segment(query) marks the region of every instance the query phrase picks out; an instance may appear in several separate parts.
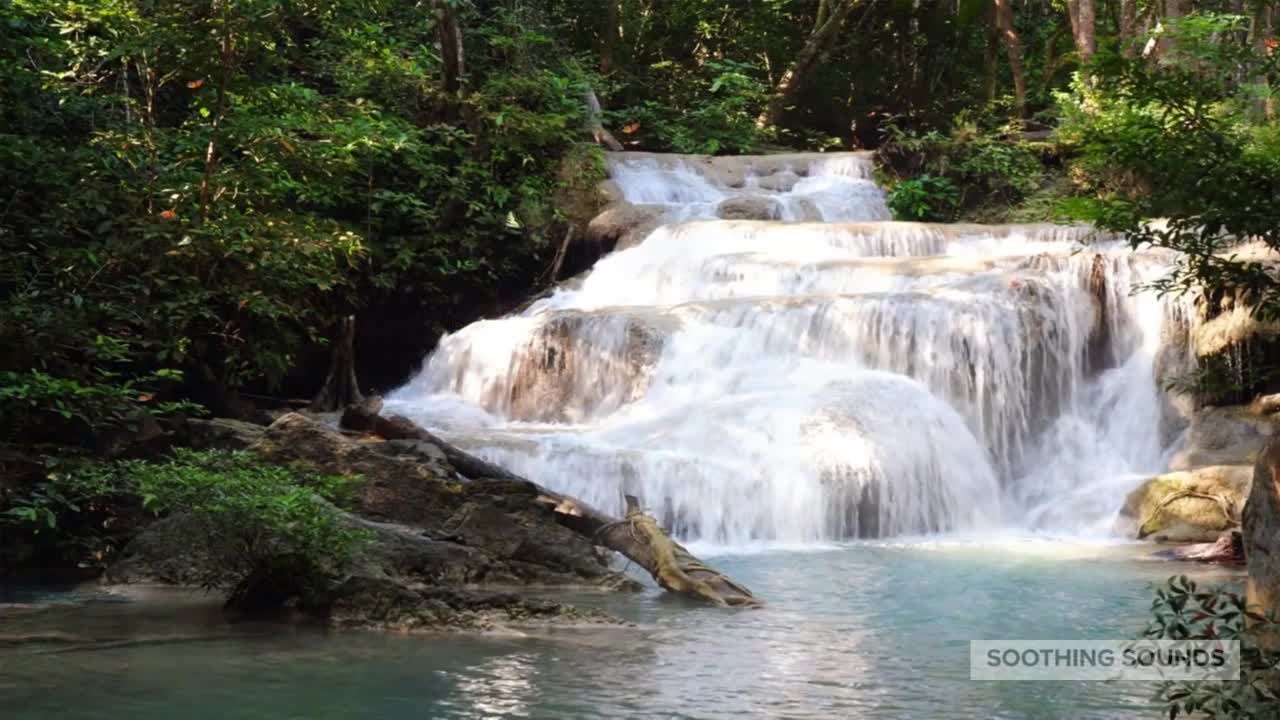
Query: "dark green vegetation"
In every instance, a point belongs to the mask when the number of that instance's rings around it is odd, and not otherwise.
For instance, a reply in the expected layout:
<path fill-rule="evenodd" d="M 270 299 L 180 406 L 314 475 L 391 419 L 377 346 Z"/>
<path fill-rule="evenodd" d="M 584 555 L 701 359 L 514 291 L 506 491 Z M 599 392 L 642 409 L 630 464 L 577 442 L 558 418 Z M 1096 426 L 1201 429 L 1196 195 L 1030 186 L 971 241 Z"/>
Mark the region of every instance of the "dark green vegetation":
<path fill-rule="evenodd" d="M 165 461 L 124 460 L 108 463 L 79 462 L 54 465 L 44 481 L 10 497 L 8 510 L 0 514 L 0 537 L 12 562 L 53 565 L 70 560 L 104 565 L 116 557 L 124 542 L 149 518 L 167 514 L 183 536 L 170 544 L 189 584 L 236 594 L 259 592 L 264 585 L 310 583 L 320 589 L 347 568 L 362 538 L 360 532 L 344 526 L 327 501 L 344 499 L 359 477 L 326 476 L 262 463 L 247 451 L 196 451 L 179 449 Z M 308 588 L 279 589 L 279 593 L 301 592 Z"/>

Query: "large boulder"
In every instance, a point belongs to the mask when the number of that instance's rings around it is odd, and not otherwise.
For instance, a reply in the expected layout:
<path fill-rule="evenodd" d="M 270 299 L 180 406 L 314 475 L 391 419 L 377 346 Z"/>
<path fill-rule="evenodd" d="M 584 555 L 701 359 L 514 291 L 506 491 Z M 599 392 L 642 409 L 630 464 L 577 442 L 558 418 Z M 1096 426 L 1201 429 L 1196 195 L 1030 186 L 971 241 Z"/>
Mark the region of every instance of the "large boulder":
<path fill-rule="evenodd" d="M 1248 465 L 1208 466 L 1191 471 L 1173 472 L 1151 478 L 1128 496 L 1120 513 L 1118 528 L 1123 533 L 1160 542 L 1215 542 L 1222 533 L 1239 526 L 1245 500 L 1249 492 L 1252 474 Z"/>
<path fill-rule="evenodd" d="M 1182 471 L 1211 465 L 1248 465 L 1253 463 L 1257 453 L 1274 431 L 1275 425 L 1271 419 L 1253 414 L 1247 408 L 1240 406 L 1209 407 L 1195 412 L 1192 416 L 1180 450 L 1171 458 L 1170 469 Z"/>
<path fill-rule="evenodd" d="M 633 204 L 625 202 L 620 202 L 607 207 L 588 224 L 584 241 L 592 244 L 603 254 L 637 245 L 654 229 L 658 226 L 665 210 L 658 206 Z"/>
<path fill-rule="evenodd" d="M 777 200 L 761 195 L 744 195 L 729 198 L 724 200 L 717 206 L 716 213 L 719 218 L 727 220 L 776 220 L 781 218 L 782 209 Z"/>

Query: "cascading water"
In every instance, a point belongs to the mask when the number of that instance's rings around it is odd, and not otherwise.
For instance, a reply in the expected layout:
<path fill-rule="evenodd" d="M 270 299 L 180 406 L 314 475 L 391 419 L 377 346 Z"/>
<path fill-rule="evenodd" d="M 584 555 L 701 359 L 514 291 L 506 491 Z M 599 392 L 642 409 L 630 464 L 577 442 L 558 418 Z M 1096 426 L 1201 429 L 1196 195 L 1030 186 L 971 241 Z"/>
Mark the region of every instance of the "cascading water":
<path fill-rule="evenodd" d="M 791 542 L 1017 526 L 1071 533 L 1105 530 L 1136 474 L 1159 471 L 1166 448 L 1161 429 L 1165 405 L 1154 370 L 1166 321 L 1176 307 L 1131 290 L 1166 267 L 1164 259 L 1091 237 L 1088 228 L 891 223 L 866 154 L 842 153 L 707 160 L 703 165 L 663 156 L 616 156 L 610 173 L 628 202 L 661 206 L 667 221 L 640 244 L 605 257 L 586 277 L 512 317 L 478 322 L 444 339 L 416 378 L 389 397 L 389 404 L 481 456 L 607 510 L 620 511 L 623 493 L 634 494 L 684 538 L 736 543 L 757 540 Z M 775 221 L 716 220 L 735 204 L 752 206 Z"/>

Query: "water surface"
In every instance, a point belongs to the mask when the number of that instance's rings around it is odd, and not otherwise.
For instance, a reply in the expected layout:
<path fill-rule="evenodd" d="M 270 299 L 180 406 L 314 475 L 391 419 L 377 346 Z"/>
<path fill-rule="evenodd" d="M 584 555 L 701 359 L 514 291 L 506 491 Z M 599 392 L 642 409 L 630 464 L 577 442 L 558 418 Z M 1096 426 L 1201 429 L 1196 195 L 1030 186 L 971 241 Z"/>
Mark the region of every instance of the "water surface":
<path fill-rule="evenodd" d="M 0 646 L 0 691 L 7 718 L 77 720 L 95 718 L 168 719 L 365 718 L 381 720 L 448 718 L 744 718 L 1122 718 L 1159 716 L 1147 703 L 1153 687 L 1140 683 L 987 683 L 967 680 L 969 639 L 1102 639 L 1135 637 L 1142 629 L 1151 597 L 1149 584 L 1186 570 L 1205 580 L 1230 581 L 1235 577 L 1223 570 L 1142 560 L 1150 546 L 1082 544 L 1021 539 L 1008 542 L 909 542 L 766 550 L 715 557 L 715 563 L 770 601 L 759 611 L 726 611 L 697 606 L 652 589 L 641 595 L 574 596 L 573 602 L 602 606 L 637 623 L 633 628 L 487 636 L 330 633 L 308 628 L 227 625 L 206 598 L 164 593 L 143 602 L 82 602 L 39 609 L 0 609 L 0 636 L 53 631 L 73 637 L 42 645 Z"/>

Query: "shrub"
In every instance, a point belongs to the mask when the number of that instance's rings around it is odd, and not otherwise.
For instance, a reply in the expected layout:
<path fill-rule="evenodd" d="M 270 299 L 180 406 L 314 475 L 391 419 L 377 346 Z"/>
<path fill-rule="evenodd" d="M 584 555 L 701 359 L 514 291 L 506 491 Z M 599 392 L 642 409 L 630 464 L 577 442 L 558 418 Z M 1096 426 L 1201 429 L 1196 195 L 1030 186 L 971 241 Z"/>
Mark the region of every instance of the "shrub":
<path fill-rule="evenodd" d="M 929 175 L 923 175 L 916 178 L 900 182 L 889 191 L 887 202 L 896 219 L 914 221 L 938 221 L 945 222 L 954 219 L 959 205 L 959 194 L 954 184 L 946 178 Z"/>
<path fill-rule="evenodd" d="M 32 536 L 52 536 L 55 542 L 82 543 L 86 537 L 119 543 L 120 537 L 85 533 L 81 525 L 86 513 L 100 507 L 133 505 L 151 513 L 174 517 L 173 559 L 186 565 L 185 578 L 194 584 L 228 593 L 230 603 L 240 606 L 270 604 L 292 595 L 318 591 L 346 570 L 360 549 L 365 535 L 345 525 L 341 515 L 329 502 L 347 496 L 357 480 L 351 477 L 321 476 L 263 463 L 250 452 L 176 450 L 172 458 L 164 462 L 130 461 L 79 464 L 50 470 L 47 481 L 11 501 L 0 522 Z M 101 561 L 114 547 L 99 548 Z"/>
<path fill-rule="evenodd" d="M 1265 648 L 1257 641 L 1261 634 L 1275 634 L 1280 626 L 1273 614 L 1263 616 L 1246 610 L 1244 598 L 1237 592 L 1221 587 L 1201 589 L 1184 575 L 1170 579 L 1166 586 L 1157 590 L 1152 606 L 1153 620 L 1143 634 L 1145 638 L 1176 640 L 1239 640 L 1241 644 L 1241 682 L 1164 682 L 1157 688 L 1156 699 L 1169 718 L 1194 715 L 1212 720 L 1258 720 L 1280 716 L 1280 675 L 1276 669 L 1280 661 L 1280 653 Z"/>

